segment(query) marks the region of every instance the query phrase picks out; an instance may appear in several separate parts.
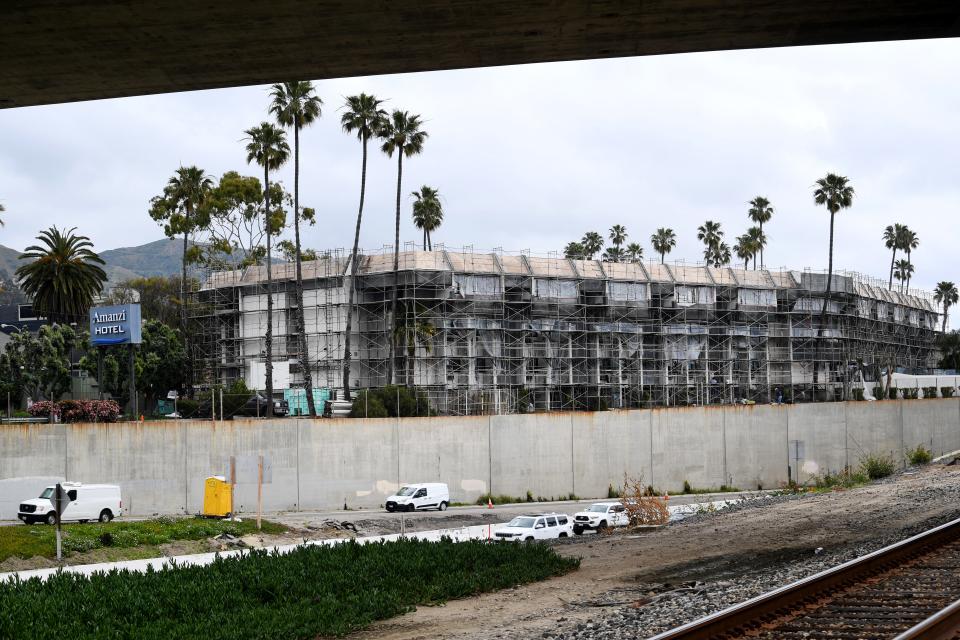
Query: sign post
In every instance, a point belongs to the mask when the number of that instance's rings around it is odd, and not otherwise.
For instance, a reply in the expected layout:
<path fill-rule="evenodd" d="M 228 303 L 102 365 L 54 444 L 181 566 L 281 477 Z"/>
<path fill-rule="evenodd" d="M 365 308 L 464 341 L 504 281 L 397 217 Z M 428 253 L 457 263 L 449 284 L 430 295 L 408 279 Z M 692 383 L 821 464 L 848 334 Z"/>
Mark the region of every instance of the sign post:
<path fill-rule="evenodd" d="M 62 544 L 61 515 L 71 500 L 60 483 L 56 483 L 55 490 L 53 496 L 51 496 L 50 501 L 54 509 L 56 516 L 56 552 L 58 561 L 62 560 Z"/>
<path fill-rule="evenodd" d="M 89 330 L 91 344 L 97 348 L 116 345 L 129 345 L 129 393 L 130 397 L 128 410 L 136 417 L 138 413 L 135 373 L 135 345 L 142 343 L 141 324 L 141 309 L 139 304 L 126 304 L 122 305 L 91 307 L 89 314 Z M 98 366 L 98 381 L 102 393 L 102 380 L 100 370 L 103 366 Z"/>
<path fill-rule="evenodd" d="M 257 527 L 258 531 L 261 530 L 262 506 L 262 492 L 264 469 L 264 459 L 261 454 L 258 458 L 258 478 L 257 497 L 258 503 L 257 510 Z"/>

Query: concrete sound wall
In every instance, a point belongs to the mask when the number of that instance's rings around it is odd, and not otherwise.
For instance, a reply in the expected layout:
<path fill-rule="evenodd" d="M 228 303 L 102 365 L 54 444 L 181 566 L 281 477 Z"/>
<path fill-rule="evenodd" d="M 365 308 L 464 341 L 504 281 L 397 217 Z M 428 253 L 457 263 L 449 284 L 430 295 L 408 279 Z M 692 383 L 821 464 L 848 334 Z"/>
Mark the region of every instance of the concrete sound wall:
<path fill-rule="evenodd" d="M 661 490 L 680 490 L 685 480 L 696 488 L 735 486 L 744 489 L 777 486 L 788 481 L 788 469 L 803 482 L 820 473 L 857 465 L 863 454 L 889 454 L 901 461 L 903 451 L 923 443 L 937 455 L 960 449 L 960 399 L 919 400 L 791 405 L 717 406 L 607 412 L 363 420 L 240 420 L 219 423 L 194 421 L 106 424 L 0 425 L 0 519 L 14 519 L 18 502 L 59 479 L 120 484 L 125 507 L 132 514 L 197 513 L 202 507 L 204 478 L 228 473 L 230 456 L 238 459 L 239 476 L 235 495 L 238 511 L 249 512 L 256 508 L 256 457 L 263 454 L 270 465 L 263 503 L 266 511 L 376 507 L 403 482 L 446 481 L 453 501 L 472 502 L 486 492 L 509 495 L 605 497 L 609 485 L 620 486 L 625 472 Z M 794 461 L 791 440 L 802 443 L 802 459 Z"/>

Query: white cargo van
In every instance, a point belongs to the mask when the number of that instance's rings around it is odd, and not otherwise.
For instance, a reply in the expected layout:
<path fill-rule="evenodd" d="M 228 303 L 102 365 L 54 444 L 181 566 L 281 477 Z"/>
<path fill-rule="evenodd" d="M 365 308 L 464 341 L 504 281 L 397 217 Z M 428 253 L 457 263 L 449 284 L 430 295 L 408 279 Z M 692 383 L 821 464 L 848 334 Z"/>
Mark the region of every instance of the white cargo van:
<path fill-rule="evenodd" d="M 98 520 L 102 522 L 108 522 L 114 518 L 122 515 L 122 503 L 120 489 L 117 485 L 69 483 L 61 483 L 70 500 L 61 517 L 61 521 L 73 521 L 86 522 L 90 520 Z M 47 486 L 38 498 L 27 499 L 19 505 L 18 518 L 27 524 L 42 522 L 55 525 L 56 516 L 51 499 L 54 494 L 55 486 Z"/>
<path fill-rule="evenodd" d="M 449 504 L 449 493 L 448 486 L 444 483 L 420 483 L 403 486 L 395 495 L 388 496 L 385 505 L 387 512 L 400 511 L 413 511 L 419 509 L 437 509 L 444 512 Z"/>

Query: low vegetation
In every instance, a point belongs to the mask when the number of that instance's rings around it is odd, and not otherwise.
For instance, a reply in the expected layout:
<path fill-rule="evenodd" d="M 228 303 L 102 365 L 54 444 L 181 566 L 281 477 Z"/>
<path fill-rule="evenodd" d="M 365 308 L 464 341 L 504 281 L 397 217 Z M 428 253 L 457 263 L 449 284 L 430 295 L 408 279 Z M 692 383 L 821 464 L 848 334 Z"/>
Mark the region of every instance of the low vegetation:
<path fill-rule="evenodd" d="M 869 479 L 874 480 L 890 476 L 894 473 L 896 466 L 892 456 L 884 454 L 869 454 L 861 459 L 860 472 L 867 476 Z"/>
<path fill-rule="evenodd" d="M 484 494 L 478 497 L 475 504 L 483 506 L 491 502 L 495 505 L 510 504 L 532 503 L 537 502 L 576 501 L 582 499 L 573 493 L 556 497 L 534 496 L 532 492 L 527 490 L 525 497 L 512 496 L 504 494 Z"/>
<path fill-rule="evenodd" d="M 829 471 L 813 479 L 816 491 L 829 491 L 837 489 L 848 489 L 857 487 L 866 484 L 870 479 L 867 474 L 861 471 L 856 472 L 844 471 L 834 473 Z"/>
<path fill-rule="evenodd" d="M 219 558 L 210 566 L 177 568 L 145 573 L 118 572 L 90 576 L 67 573 L 51 576 L 45 583 L 38 580 L 0 584 L 0 637 L 15 637 L 26 640 L 66 637 L 74 639 L 109 638 L 236 640 L 263 638 L 282 640 L 348 634 L 373 622 L 413 610 L 417 605 L 432 604 L 540 580 L 572 571 L 579 566 L 579 559 L 561 557 L 550 548 L 539 544 L 491 544 L 480 541 L 455 543 L 447 539 L 437 542 L 408 540 L 362 545 L 352 542 L 332 546 L 304 546 L 284 555 L 258 550 L 244 556 Z"/>
<path fill-rule="evenodd" d="M 932 461 L 933 457 L 931 450 L 920 444 L 915 448 L 906 452 L 906 456 L 910 464 L 916 466 L 928 464 Z"/>
<path fill-rule="evenodd" d="M 256 532 L 256 525 L 253 519 L 238 522 L 197 518 L 174 518 L 163 517 L 144 521 L 76 524 L 63 524 L 63 548 L 65 556 L 105 548 L 132 550 L 147 548 L 152 550 L 160 545 L 181 540 L 200 540 L 227 533 L 238 537 Z M 0 528 L 0 562 L 12 557 L 28 558 L 37 556 L 55 558 L 55 527 L 47 525 L 17 525 Z M 287 528 L 279 524 L 263 520 L 262 531 L 269 534 L 282 533 Z M 121 559 L 127 555 L 122 552 L 113 555 L 112 559 Z M 130 553 L 130 557 L 144 557 L 144 553 Z M 154 552 L 146 555 L 158 555 Z"/>
<path fill-rule="evenodd" d="M 742 490 L 737 487 L 723 484 L 718 488 L 711 487 L 705 488 L 695 488 L 690 485 L 689 481 L 685 480 L 682 494 L 693 495 L 718 493 L 739 492 Z"/>
<path fill-rule="evenodd" d="M 658 496 L 652 496 L 649 485 L 644 485 L 642 476 L 637 478 L 631 478 L 625 472 L 622 489 L 622 502 L 630 520 L 631 525 L 635 526 L 652 525 L 663 525 L 669 521 L 669 510 L 665 501 Z"/>

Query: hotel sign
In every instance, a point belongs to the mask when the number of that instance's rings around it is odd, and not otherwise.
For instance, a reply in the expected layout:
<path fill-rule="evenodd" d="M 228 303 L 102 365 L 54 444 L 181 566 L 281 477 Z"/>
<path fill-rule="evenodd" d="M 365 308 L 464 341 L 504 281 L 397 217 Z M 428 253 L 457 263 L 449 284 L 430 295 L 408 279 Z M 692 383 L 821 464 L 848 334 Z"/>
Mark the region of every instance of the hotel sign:
<path fill-rule="evenodd" d="M 113 306 L 95 307 L 90 310 L 90 341 L 93 346 L 102 346 L 122 344 L 138 344 L 142 343 L 141 332 L 141 311 L 139 303 Z"/>

